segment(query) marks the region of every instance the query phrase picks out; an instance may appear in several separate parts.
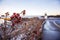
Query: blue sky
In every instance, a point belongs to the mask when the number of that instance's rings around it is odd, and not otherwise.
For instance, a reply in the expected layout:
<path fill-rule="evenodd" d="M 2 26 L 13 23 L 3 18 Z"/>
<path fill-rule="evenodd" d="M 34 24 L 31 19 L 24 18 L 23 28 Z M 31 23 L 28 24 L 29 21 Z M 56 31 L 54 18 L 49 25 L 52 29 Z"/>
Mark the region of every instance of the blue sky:
<path fill-rule="evenodd" d="M 26 11 L 26 15 L 44 15 L 45 11 L 48 15 L 52 15 L 59 14 L 60 12 L 60 0 L 0 0 L 0 15 L 2 13 L 3 14 L 8 11 L 8 13 L 9 11 L 11 15 L 13 12 L 20 12 L 25 9 Z"/>

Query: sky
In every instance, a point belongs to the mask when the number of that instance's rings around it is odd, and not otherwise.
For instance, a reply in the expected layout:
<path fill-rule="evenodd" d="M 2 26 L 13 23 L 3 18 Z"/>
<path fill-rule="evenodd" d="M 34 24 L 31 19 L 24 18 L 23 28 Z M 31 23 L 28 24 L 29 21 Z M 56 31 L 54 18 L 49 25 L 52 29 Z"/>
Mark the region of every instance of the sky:
<path fill-rule="evenodd" d="M 23 10 L 26 10 L 26 16 L 30 16 L 31 14 L 31 16 L 36 15 L 45 15 L 43 14 L 47 13 L 47 15 L 53 15 L 60 14 L 60 0 L 0 0 L 0 14 L 5 14 L 3 13 L 9 12 L 10 15 L 12 15 L 14 11 L 15 12 L 19 13 Z"/>

